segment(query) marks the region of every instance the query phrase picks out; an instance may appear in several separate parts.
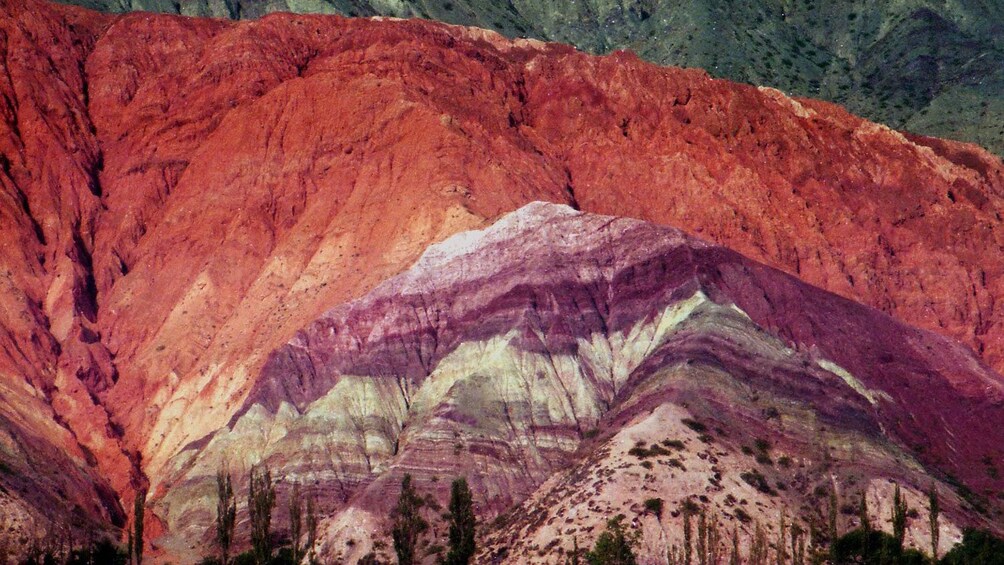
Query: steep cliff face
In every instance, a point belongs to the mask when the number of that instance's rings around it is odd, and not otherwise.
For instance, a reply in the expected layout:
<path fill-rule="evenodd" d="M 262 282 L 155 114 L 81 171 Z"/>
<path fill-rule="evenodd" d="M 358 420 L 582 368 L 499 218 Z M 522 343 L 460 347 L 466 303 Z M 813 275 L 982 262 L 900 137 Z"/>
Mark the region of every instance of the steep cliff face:
<path fill-rule="evenodd" d="M 214 473 L 226 463 L 240 470 L 262 461 L 322 496 L 329 519 L 322 554 L 335 561 L 365 554 L 377 537 L 404 472 L 445 502 L 450 477 L 466 475 L 474 486 L 483 520 L 533 495 L 524 511 L 514 512 L 487 552 L 508 548 L 508 562 L 520 563 L 553 538 L 570 550 L 573 533 L 633 507 L 638 515 L 645 496 L 710 497 L 720 513 L 743 499 L 747 514 L 773 524 L 782 508 L 822 520 L 816 488 L 835 484 L 847 494 L 862 488 L 885 500 L 885 480 L 904 482 L 919 497 L 933 477 L 951 477 L 990 497 L 1002 490 L 1004 480 L 986 474 L 984 457 L 997 464 L 1004 435 L 1004 381 L 964 348 L 941 337 L 905 326 L 878 312 L 830 294 L 732 252 L 644 222 L 581 213 L 564 206 L 537 203 L 504 217 L 486 231 L 462 233 L 430 248 L 412 269 L 321 317 L 272 354 L 230 424 L 177 454 L 155 487 L 155 505 L 176 539 L 164 540 L 173 553 L 195 550 L 207 530 Z M 627 450 L 676 439 L 688 444 L 649 473 Z M 681 534 L 669 518 L 649 531 L 646 551 L 659 556 Z M 741 449 L 766 440 L 775 458 L 788 456 L 788 466 L 763 467 Z M 952 521 L 981 523 L 968 505 L 951 496 Z M 770 482 L 761 490 L 743 474 L 759 467 Z M 556 493 L 553 479 L 538 495 L 533 492 L 556 472 L 565 479 Z M 548 517 L 564 518 L 571 517 L 564 528 L 544 528 Z M 560 555 L 551 549 L 533 560 L 557 562 Z M 699 422 L 706 435 L 685 427 L 687 420 Z M 915 537 L 922 540 L 922 522 L 916 521 Z M 589 488 L 590 477 L 606 488 Z"/>
<path fill-rule="evenodd" d="M 431 23 L 281 15 L 246 23 L 136 14 L 114 17 L 28 0 L 0 5 L 3 53 L 0 236 L 4 292 L 0 293 L 0 377 L 23 397 L 4 413 L 12 434 L 69 454 L 84 481 L 127 500 L 150 480 L 158 498 L 177 476 L 184 448 L 253 413 L 243 411 L 268 394 L 258 378 L 270 352 L 333 306 L 358 297 L 412 263 L 430 243 L 487 223 L 532 201 L 542 200 L 682 227 L 830 290 L 971 345 L 994 368 L 1002 364 L 1001 196 L 1004 178 L 1000 161 L 974 146 L 897 134 L 830 105 L 712 79 L 700 71 L 656 67 L 624 54 L 598 59 L 562 46 L 504 39 L 490 32 Z M 534 459 L 515 455 L 512 501 L 526 494 L 573 445 L 565 431 L 541 443 Z M 346 493 L 370 479 L 365 455 L 346 456 Z M 121 524 L 121 503 L 109 498 L 88 519 Z M 332 384 L 323 380 L 289 404 L 302 411 Z M 16 406 L 31 406 L 37 426 L 13 416 Z M 384 408 L 387 421 L 411 404 L 400 399 Z M 3 458 L 18 467 L 25 460 L 5 450 Z M 360 381 L 357 395 L 376 394 Z"/>

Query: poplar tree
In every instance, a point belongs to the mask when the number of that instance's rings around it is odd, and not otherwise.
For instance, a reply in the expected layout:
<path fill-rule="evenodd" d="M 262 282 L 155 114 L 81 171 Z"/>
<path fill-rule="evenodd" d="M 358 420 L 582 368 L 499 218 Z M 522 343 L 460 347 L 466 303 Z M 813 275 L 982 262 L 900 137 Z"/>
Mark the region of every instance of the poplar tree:
<path fill-rule="evenodd" d="M 934 482 L 932 481 L 928 496 L 929 500 L 929 517 L 930 533 L 932 549 L 932 559 L 936 562 L 938 558 L 938 549 L 940 533 L 939 523 L 940 507 L 936 486 Z"/>
<path fill-rule="evenodd" d="M 228 470 L 220 469 L 217 473 L 217 506 L 216 529 L 216 541 L 220 548 L 222 565 L 229 565 L 229 552 L 233 539 L 236 520 L 236 503 L 232 486 L 232 477 Z"/>
<path fill-rule="evenodd" d="M 902 548 L 905 539 L 906 525 L 908 506 L 904 498 L 901 493 L 900 486 L 895 484 L 892 513 L 893 535 L 899 547 Z"/>
<path fill-rule="evenodd" d="M 307 560 L 309 564 L 313 564 L 315 560 L 315 552 L 314 548 L 316 541 L 317 525 L 318 525 L 315 500 L 313 496 L 307 499 L 306 522 L 306 532 L 307 538 L 306 542 L 307 556 Z"/>
<path fill-rule="evenodd" d="M 862 491 L 859 506 L 859 512 L 860 529 L 865 532 L 871 531 L 871 525 L 867 506 L 866 491 Z"/>
<path fill-rule="evenodd" d="M 419 510 L 422 504 L 422 500 L 412 484 L 412 478 L 410 474 L 405 474 L 402 480 L 401 490 L 396 507 L 392 513 L 392 536 L 395 553 L 397 554 L 399 565 L 413 565 L 416 561 L 416 554 L 419 537 L 428 527 L 428 523 L 421 517 Z"/>
<path fill-rule="evenodd" d="M 270 469 L 265 465 L 252 467 L 249 479 L 248 506 L 249 519 L 251 527 L 251 538 L 254 558 L 257 565 L 265 565 L 271 558 L 271 522 L 272 512 L 275 506 L 275 486 L 272 480 Z"/>
<path fill-rule="evenodd" d="M 476 549 L 475 535 L 476 525 L 476 519 L 473 508 L 472 494 L 465 478 L 460 478 L 453 481 L 451 488 L 451 496 L 449 506 L 449 551 L 445 560 L 445 565 L 468 565 L 473 557 Z"/>
<path fill-rule="evenodd" d="M 290 525 L 290 529 L 292 556 L 294 563 L 299 563 L 302 557 L 302 552 L 300 543 L 300 539 L 302 532 L 302 517 L 303 505 L 300 487 L 299 483 L 294 481 L 291 489 L 288 507 Z"/>

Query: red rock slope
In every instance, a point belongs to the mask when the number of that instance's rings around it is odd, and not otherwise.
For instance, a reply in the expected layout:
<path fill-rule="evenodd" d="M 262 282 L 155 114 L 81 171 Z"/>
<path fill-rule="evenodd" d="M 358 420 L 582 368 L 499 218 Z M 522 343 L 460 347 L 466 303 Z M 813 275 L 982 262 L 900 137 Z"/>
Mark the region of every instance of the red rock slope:
<path fill-rule="evenodd" d="M 535 200 L 571 203 L 586 210 L 641 218 L 684 228 L 919 326 L 963 340 L 999 370 L 1004 365 L 1003 316 L 995 300 L 1004 295 L 1001 214 L 1004 179 L 1001 162 L 975 147 L 899 135 L 820 102 L 790 100 L 777 92 L 712 80 L 700 71 L 658 68 L 625 54 L 596 59 L 560 46 L 508 41 L 488 32 L 429 23 L 280 15 L 238 23 L 135 14 L 113 17 L 27 0 L 0 4 L 0 149 L 0 262 L 0 378 L 36 391 L 97 470 L 125 500 L 183 446 L 224 424 L 240 406 L 267 353 L 320 313 L 401 270 L 429 243 Z"/>

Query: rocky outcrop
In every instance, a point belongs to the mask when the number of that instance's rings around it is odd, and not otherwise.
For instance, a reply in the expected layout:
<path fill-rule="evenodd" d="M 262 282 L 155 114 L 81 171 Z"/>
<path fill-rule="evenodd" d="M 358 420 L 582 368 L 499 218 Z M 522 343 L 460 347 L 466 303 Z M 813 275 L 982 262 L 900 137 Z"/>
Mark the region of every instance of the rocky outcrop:
<path fill-rule="evenodd" d="M 481 226 L 531 201 L 543 200 L 681 227 L 845 296 L 971 345 L 993 368 L 1002 366 L 1001 266 L 1001 162 L 975 146 L 898 134 L 824 103 L 789 98 L 776 91 L 713 80 L 700 71 L 655 67 L 625 53 L 598 59 L 558 45 L 506 40 L 494 33 L 421 21 L 350 20 L 334 17 L 278 15 L 250 22 L 192 19 L 136 13 L 115 17 L 29 0 L 0 6 L 3 76 L 0 251 L 4 289 L 0 296 L 0 379 L 36 400 L 34 415 L 53 425 L 31 425 L 38 442 L 83 455 L 80 481 L 119 495 L 87 516 L 102 523 L 123 523 L 121 503 L 150 482 L 157 500 L 164 500 L 186 447 L 214 435 L 268 393 L 256 384 L 270 352 L 333 306 L 357 298 L 412 263 L 430 243 Z M 540 444 L 529 480 L 512 478 L 513 501 L 527 493 L 560 454 L 574 449 L 567 429 Z M 366 452 L 345 459 L 346 493 L 365 481 Z M 13 435 L 24 437 L 27 424 L 7 415 Z M 389 404 L 381 418 L 391 421 L 402 405 Z M 302 411 L 310 393 L 289 402 Z M 15 467 L 24 460 L 3 453 Z M 430 358 L 407 361 L 418 368 Z"/>
<path fill-rule="evenodd" d="M 962 347 L 936 335 L 910 328 L 880 313 L 812 287 L 729 250 L 686 237 L 681 232 L 634 220 L 579 213 L 565 206 L 537 203 L 506 216 L 485 231 L 462 233 L 428 249 L 412 269 L 380 285 L 364 297 L 328 312 L 272 354 L 230 424 L 178 453 L 156 487 L 156 505 L 169 530 L 189 546 L 167 544 L 174 552 L 199 549 L 196 541 L 209 530 L 207 504 L 218 468 L 246 469 L 263 461 L 282 472 L 285 485 L 300 481 L 321 496 L 332 532 L 321 553 L 334 561 L 362 556 L 377 537 L 404 472 L 445 503 L 451 477 L 466 475 L 475 488 L 483 520 L 535 495 L 524 509 L 514 513 L 487 551 L 509 548 L 508 562 L 524 562 L 532 547 L 558 538 L 568 550 L 579 527 L 601 525 L 624 506 L 639 510 L 645 489 L 625 489 L 631 482 L 645 484 L 651 493 L 712 497 L 722 515 L 741 499 L 747 514 L 773 524 L 783 508 L 823 520 L 817 487 L 855 492 L 851 485 L 896 480 L 912 487 L 916 499 L 934 478 L 970 485 L 974 493 L 1000 493 L 1004 481 L 985 472 L 1001 460 L 995 446 L 1004 441 L 1004 380 Z M 645 473 L 628 451 L 639 440 L 646 447 L 667 440 L 687 440 L 676 462 Z M 741 477 L 759 464 L 741 449 L 763 442 L 788 463 L 760 471 L 770 477 L 765 489 Z M 952 521 L 983 524 L 972 508 L 1000 502 L 980 496 L 967 502 L 949 495 Z M 680 533 L 668 519 L 649 550 L 660 556 Z M 347 531 L 340 515 L 366 512 L 368 528 Z M 566 529 L 542 528 L 567 510 Z M 556 493 L 553 478 L 539 495 L 533 492 L 556 473 L 565 479 Z M 589 476 L 607 488 L 589 487 Z"/>

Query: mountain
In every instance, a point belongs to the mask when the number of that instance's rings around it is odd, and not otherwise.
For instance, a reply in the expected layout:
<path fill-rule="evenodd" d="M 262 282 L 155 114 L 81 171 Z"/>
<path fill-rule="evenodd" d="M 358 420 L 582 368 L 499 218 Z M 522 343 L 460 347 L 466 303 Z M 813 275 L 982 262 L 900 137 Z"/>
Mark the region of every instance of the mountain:
<path fill-rule="evenodd" d="M 481 228 L 535 200 L 567 204 L 584 211 L 674 226 L 911 324 L 959 341 L 998 374 L 1004 365 L 1001 206 L 1004 172 L 1000 159 L 973 145 L 903 134 L 858 118 L 834 105 L 711 78 L 702 71 L 658 67 L 625 53 L 596 58 L 559 45 L 507 40 L 492 32 L 428 22 L 283 15 L 238 22 L 133 13 L 115 16 L 34 0 L 0 4 L 0 187 L 0 381 L 3 385 L 0 501 L 22 544 L 58 529 L 115 531 L 128 520 L 134 494 L 149 490 L 151 542 L 171 533 L 182 459 L 253 407 L 271 354 L 332 308 L 363 296 L 416 261 L 430 245 L 463 231 Z M 959 471 L 960 484 L 979 494 L 985 483 Z M 542 470 L 513 492 L 529 496 Z"/>
<path fill-rule="evenodd" d="M 255 18 L 276 11 L 331 13 L 354 16 L 420 17 L 496 30 L 510 37 L 527 37 L 569 43 L 594 54 L 629 49 L 657 64 L 704 68 L 713 76 L 773 87 L 795 94 L 834 101 L 863 116 L 898 129 L 978 143 L 1000 155 L 1004 153 L 1004 30 L 1000 15 L 1004 10 L 1001 0 L 949 2 L 925 0 L 870 2 L 820 2 L 816 0 L 766 0 L 740 4 L 693 0 L 682 2 L 663 0 L 510 0 L 502 3 L 479 0 L 266 0 L 69 0 L 80 5 L 115 12 L 143 10 L 229 18 Z"/>
<path fill-rule="evenodd" d="M 464 232 L 428 249 L 413 267 L 358 299 L 325 313 L 272 353 L 230 423 L 174 455 L 154 490 L 154 505 L 174 536 L 165 541 L 174 554 L 202 548 L 196 540 L 208 540 L 216 469 L 245 468 L 262 461 L 319 494 L 324 508 L 322 560 L 351 563 L 370 551 L 382 531 L 404 472 L 446 504 L 450 477 L 467 476 L 484 519 L 529 498 L 529 509 L 510 514 L 491 549 L 507 563 L 562 562 L 554 544 L 534 555 L 552 540 L 571 551 L 573 534 L 621 513 L 642 519 L 647 496 L 663 496 L 672 509 L 690 496 L 747 529 L 738 516 L 775 525 L 782 508 L 803 522 L 826 523 L 819 489 L 840 488 L 846 497 L 861 490 L 878 500 L 876 524 L 886 517 L 894 479 L 905 487 L 916 509 L 934 476 L 946 494 L 953 480 L 988 496 L 986 503 L 951 497 L 953 519 L 983 524 L 971 504 L 992 504 L 1004 481 L 985 472 L 984 457 L 997 462 L 1004 439 L 1004 380 L 964 348 L 940 336 L 907 327 L 878 312 L 807 285 L 730 251 L 642 221 L 580 213 L 562 205 L 533 203 L 505 216 L 484 231 Z M 666 512 L 665 520 L 644 525 L 643 559 L 657 560 L 683 529 Z M 648 471 L 631 448 L 683 441 Z M 927 519 L 917 518 L 910 533 L 925 550 Z M 757 459 L 754 444 L 779 460 L 776 466 Z M 958 539 L 958 527 L 946 525 L 946 547 Z"/>

